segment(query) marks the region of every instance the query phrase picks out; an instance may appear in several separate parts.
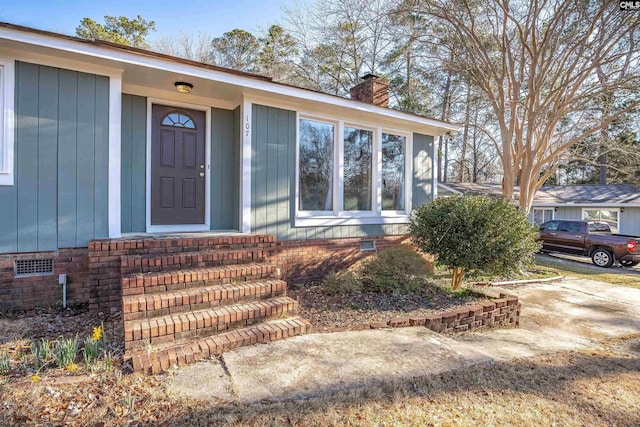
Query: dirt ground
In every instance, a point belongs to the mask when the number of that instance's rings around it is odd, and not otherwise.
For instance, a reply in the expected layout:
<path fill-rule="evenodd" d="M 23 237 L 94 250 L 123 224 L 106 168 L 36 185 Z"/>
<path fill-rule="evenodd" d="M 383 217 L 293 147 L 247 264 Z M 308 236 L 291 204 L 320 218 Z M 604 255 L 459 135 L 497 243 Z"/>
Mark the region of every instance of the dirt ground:
<path fill-rule="evenodd" d="M 400 380 L 381 381 L 363 387 L 356 385 L 302 399 L 267 400 L 254 403 L 245 403 L 221 398 L 198 400 L 177 394 L 169 387 L 172 374 L 153 377 L 127 373 L 127 367 L 122 365 L 118 340 L 121 324 L 118 316 L 91 317 L 84 311 L 45 311 L 13 314 L 0 319 L 0 354 L 6 350 L 12 357 L 11 372 L 0 376 L 0 426 L 30 425 L 59 426 L 140 426 L 147 425 L 178 426 L 320 426 L 348 425 L 353 426 L 520 426 L 543 425 L 574 426 L 640 426 L 640 332 L 612 339 L 594 338 L 593 344 L 579 349 L 556 351 L 533 357 L 500 359 L 434 375 L 418 375 Z M 35 374 L 29 363 L 29 345 L 32 339 L 45 338 L 54 340 L 60 335 L 71 336 L 77 333 L 81 339 L 100 323 L 104 324 L 112 362 L 102 359 L 91 367 L 80 366 L 72 372 L 50 366 Z M 619 288 L 618 300 L 634 289 Z M 586 297 L 597 289 L 581 289 Z M 531 307 L 527 316 L 535 320 Z"/>

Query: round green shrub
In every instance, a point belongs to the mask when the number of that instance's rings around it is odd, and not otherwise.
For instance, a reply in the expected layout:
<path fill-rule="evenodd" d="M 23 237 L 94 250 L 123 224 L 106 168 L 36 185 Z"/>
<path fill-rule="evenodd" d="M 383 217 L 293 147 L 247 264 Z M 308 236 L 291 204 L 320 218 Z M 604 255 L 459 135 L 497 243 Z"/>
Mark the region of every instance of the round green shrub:
<path fill-rule="evenodd" d="M 347 295 L 356 293 L 361 290 L 361 279 L 357 274 L 350 270 L 346 270 L 339 272 L 333 272 L 326 276 L 322 284 L 322 290 L 325 294 L 330 296 L 335 295 Z"/>
<path fill-rule="evenodd" d="M 361 269 L 363 290 L 380 293 L 400 293 L 417 292 L 423 289 L 431 272 L 431 266 L 424 257 L 412 248 L 406 245 L 401 245 L 383 250 L 363 262 Z"/>
<path fill-rule="evenodd" d="M 533 254 L 540 248 L 537 241 L 538 231 L 528 223 L 526 215 L 516 207 L 499 198 L 484 196 L 475 197 L 463 196 L 453 196 L 439 198 L 418 208 L 414 213 L 410 226 L 410 231 L 414 244 L 423 252 L 433 254 L 437 264 L 449 267 L 453 271 L 452 288 L 457 290 L 466 271 L 480 271 L 491 274 L 506 274 L 523 270 L 533 263 Z"/>

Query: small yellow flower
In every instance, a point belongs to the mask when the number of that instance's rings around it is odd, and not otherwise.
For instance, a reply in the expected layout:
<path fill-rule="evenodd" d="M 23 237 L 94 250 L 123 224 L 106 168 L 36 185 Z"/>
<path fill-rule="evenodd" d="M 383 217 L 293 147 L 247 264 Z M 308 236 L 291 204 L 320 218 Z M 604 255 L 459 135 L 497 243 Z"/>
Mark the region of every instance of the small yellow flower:
<path fill-rule="evenodd" d="M 30 381 L 36 383 L 34 382 L 38 382 L 41 381 L 41 377 L 40 377 L 37 375 L 33 375 L 30 377 Z"/>
<path fill-rule="evenodd" d="M 100 326 L 93 328 L 92 339 L 92 340 L 96 341 L 100 340 L 103 334 L 102 326 Z"/>
<path fill-rule="evenodd" d="M 70 363 L 72 364 L 67 365 L 65 369 L 70 372 L 74 372 L 78 369 L 78 365 L 74 363 Z"/>

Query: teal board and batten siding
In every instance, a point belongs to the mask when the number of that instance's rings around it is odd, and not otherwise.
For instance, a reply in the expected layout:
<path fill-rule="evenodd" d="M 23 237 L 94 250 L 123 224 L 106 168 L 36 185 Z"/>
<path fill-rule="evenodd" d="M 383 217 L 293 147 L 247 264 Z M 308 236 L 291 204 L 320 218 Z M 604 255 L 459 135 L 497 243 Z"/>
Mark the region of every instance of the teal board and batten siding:
<path fill-rule="evenodd" d="M 121 144 L 121 227 L 122 233 L 146 232 L 146 131 L 147 99 L 143 97 L 123 94 L 122 99 Z"/>
<path fill-rule="evenodd" d="M 239 222 L 239 178 L 237 173 L 239 161 L 239 108 L 232 110 L 211 108 L 211 163 L 210 224 L 212 230 L 237 230 Z M 121 216 L 123 233 L 146 232 L 146 144 L 147 116 L 147 97 L 124 94 L 122 100 L 122 163 L 121 200 L 122 212 Z"/>
<path fill-rule="evenodd" d="M 109 78 L 22 62 L 16 62 L 15 113 L 16 124 L 15 145 L 15 184 L 11 186 L 0 186 L 0 252 L 17 252 L 48 251 L 60 248 L 85 247 L 92 238 L 106 237 L 108 233 L 108 180 Z"/>
<path fill-rule="evenodd" d="M 296 112 L 253 104 L 252 113 L 252 151 L 251 222 L 252 232 L 276 235 L 279 240 L 292 240 L 359 237 L 406 234 L 408 230 L 407 224 L 359 225 L 316 227 L 294 227 L 295 210 L 296 126 Z M 413 141 L 413 162 L 414 174 L 412 188 L 413 208 L 432 199 L 432 177 L 433 137 L 414 134 Z"/>
<path fill-rule="evenodd" d="M 636 236 L 640 236 L 640 207 L 624 207 L 624 212 L 620 212 L 620 227 L 619 234 L 623 234 Z M 569 219 L 582 220 L 583 218 L 582 213 L 583 209 L 590 209 L 588 206 L 559 206 L 557 210 L 554 213 L 554 219 Z M 606 207 L 592 207 L 591 209 L 606 209 Z M 611 209 L 621 209 L 618 207 L 611 207 Z"/>
<path fill-rule="evenodd" d="M 228 110 L 213 108 L 211 114 L 211 195 L 210 199 L 211 225 L 211 230 L 239 230 L 239 199 L 240 195 L 239 184 L 239 176 L 240 134 L 239 130 L 240 108 L 233 110 Z"/>

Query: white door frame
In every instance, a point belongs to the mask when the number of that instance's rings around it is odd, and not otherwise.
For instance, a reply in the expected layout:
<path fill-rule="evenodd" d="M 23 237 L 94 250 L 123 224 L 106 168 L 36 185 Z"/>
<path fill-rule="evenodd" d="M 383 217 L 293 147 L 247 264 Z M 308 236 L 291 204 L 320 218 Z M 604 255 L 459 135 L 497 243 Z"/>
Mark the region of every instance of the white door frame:
<path fill-rule="evenodd" d="M 193 104 L 163 99 L 147 97 L 147 121 L 146 144 L 146 232 L 150 233 L 173 232 L 210 231 L 210 186 L 211 172 L 210 158 L 211 148 L 211 107 L 197 104 Z M 205 178 L 205 201 L 204 224 L 187 224 L 151 225 L 151 147 L 152 143 L 151 139 L 152 131 L 152 105 L 158 105 L 189 109 L 205 112 Z"/>

